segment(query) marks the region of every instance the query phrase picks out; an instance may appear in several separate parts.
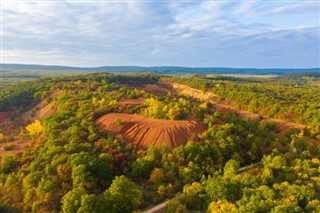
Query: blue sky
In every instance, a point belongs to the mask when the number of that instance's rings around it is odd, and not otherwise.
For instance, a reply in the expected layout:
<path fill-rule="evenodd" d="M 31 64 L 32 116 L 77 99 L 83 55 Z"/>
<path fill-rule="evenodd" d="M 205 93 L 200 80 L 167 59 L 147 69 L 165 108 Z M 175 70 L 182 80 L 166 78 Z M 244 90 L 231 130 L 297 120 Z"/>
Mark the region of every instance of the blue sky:
<path fill-rule="evenodd" d="M 23 1 L 1 0 L 2 18 L 2 63 L 49 64 L 75 66 L 133 65 L 144 66 L 164 66 L 168 65 L 198 67 L 238 67 L 275 68 L 297 68 L 320 67 L 320 4 L 319 0 L 281 1 L 260 1 L 256 0 L 238 1 L 102 1 L 40 1 Z"/>

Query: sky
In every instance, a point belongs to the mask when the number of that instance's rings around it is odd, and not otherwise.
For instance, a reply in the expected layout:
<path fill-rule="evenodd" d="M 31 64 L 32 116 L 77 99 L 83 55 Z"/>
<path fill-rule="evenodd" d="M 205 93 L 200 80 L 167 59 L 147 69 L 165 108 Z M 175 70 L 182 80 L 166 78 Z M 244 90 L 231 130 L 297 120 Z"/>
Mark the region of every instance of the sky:
<path fill-rule="evenodd" d="M 40 0 L 36 1 L 26 0 L 1 0 L 1 63 L 15 63 L 78 66 L 87 67 L 110 66 L 172 66 L 207 67 L 264 68 L 303 68 L 320 67 L 320 0 L 285 1 L 277 0 L 255 0 L 238 1 L 231 0 L 213 1 L 86 1 Z"/>

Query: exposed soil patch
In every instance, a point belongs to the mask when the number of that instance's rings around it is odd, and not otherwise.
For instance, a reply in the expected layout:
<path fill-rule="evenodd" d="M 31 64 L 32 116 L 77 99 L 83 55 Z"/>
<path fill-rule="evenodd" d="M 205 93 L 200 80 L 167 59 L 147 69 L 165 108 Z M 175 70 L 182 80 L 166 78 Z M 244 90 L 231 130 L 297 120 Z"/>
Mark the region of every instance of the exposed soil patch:
<path fill-rule="evenodd" d="M 172 87 L 179 93 L 185 95 L 191 96 L 191 97 L 199 99 L 203 101 L 209 100 L 213 100 L 218 97 L 218 96 L 210 92 L 205 92 L 205 93 L 200 90 L 192 88 L 188 86 L 176 83 L 172 83 Z"/>
<path fill-rule="evenodd" d="M 31 123 L 35 120 L 39 120 L 42 121 L 48 116 L 55 112 L 55 103 L 53 102 L 48 104 L 44 101 L 41 101 L 36 107 L 40 110 L 36 110 L 33 114 L 31 110 L 19 115 L 14 115 L 14 113 L 10 113 L 9 118 L 1 119 L 0 125 L 1 131 L 6 137 L 10 137 L 14 136 L 12 141 L 0 143 L 0 156 L 14 153 L 18 154 L 23 152 L 27 147 L 31 145 L 32 141 L 30 138 L 24 138 L 22 142 L 19 136 L 21 129 L 25 129 L 25 126 Z M 5 148 L 10 145 L 13 147 L 9 150 L 5 150 Z M 15 116 L 15 119 L 11 121 L 10 117 Z"/>
<path fill-rule="evenodd" d="M 16 128 L 14 123 L 9 119 L 13 117 L 15 113 L 13 111 L 11 112 L 0 112 L 0 133 L 1 133 L 5 136 L 6 136 L 10 135 L 13 129 L 14 130 Z M 9 129 L 11 130 L 9 133 L 8 130 Z"/>
<path fill-rule="evenodd" d="M 22 141 L 18 138 L 20 137 L 14 137 L 16 138 L 12 141 L 7 143 L 4 143 L 6 142 L 0 143 L 0 156 L 5 155 L 9 155 L 14 153 L 19 154 L 19 153 L 23 153 L 24 150 L 31 145 L 32 142 L 30 138 L 26 138 Z M 13 145 L 13 149 L 11 150 L 5 150 L 5 148 L 8 144 L 12 144 Z"/>
<path fill-rule="evenodd" d="M 122 98 L 124 99 L 120 99 L 118 102 L 119 105 L 122 106 L 133 105 L 135 106 L 140 105 L 144 103 L 144 99 L 140 98 L 138 99 L 134 99 Z"/>
<path fill-rule="evenodd" d="M 282 120 L 272 118 L 268 117 L 263 117 L 262 122 L 272 122 L 276 124 L 279 128 L 279 132 L 280 134 L 285 132 L 291 128 L 295 128 L 303 130 L 303 129 L 307 127 L 306 125 L 298 124 L 296 123 L 286 122 Z"/>
<path fill-rule="evenodd" d="M 271 122 L 276 124 L 279 128 L 279 132 L 282 133 L 283 133 L 291 128 L 297 128 L 302 130 L 303 129 L 308 126 L 305 125 L 289 122 L 264 116 L 262 116 L 259 114 L 246 111 L 233 108 L 231 106 L 222 104 L 215 103 L 214 105 L 216 110 L 220 113 L 223 114 L 225 114 L 229 112 L 239 113 L 239 117 L 242 119 L 250 121 L 259 120 L 260 118 L 261 122 Z"/>
<path fill-rule="evenodd" d="M 279 135 L 281 135 L 291 128 L 297 128 L 302 130 L 303 129 L 308 126 L 305 125 L 294 123 L 272 118 L 266 116 L 262 116 L 259 114 L 233 108 L 232 106 L 224 104 L 220 104 L 215 101 L 218 96 L 210 92 L 203 93 L 203 92 L 197 89 L 191 88 L 188 86 L 176 83 L 173 83 L 172 86 L 179 94 L 188 95 L 194 98 L 199 99 L 205 101 L 210 101 L 213 105 L 215 107 L 216 111 L 222 114 L 226 114 L 229 112 L 239 113 L 240 118 L 247 120 L 256 120 L 260 119 L 263 122 L 272 122 L 276 124 L 279 128 Z"/>
<path fill-rule="evenodd" d="M 32 113 L 32 110 L 26 112 L 22 114 L 22 118 L 26 123 L 30 123 L 34 120 L 38 120 L 42 121 L 48 116 L 52 114 L 56 111 L 56 107 L 57 107 L 55 102 L 47 103 L 46 101 L 42 101 L 35 107 L 35 109 L 39 109 Z"/>
<path fill-rule="evenodd" d="M 0 124 L 7 122 L 10 120 L 10 116 L 11 118 L 14 114 L 14 112 L 0 112 Z"/>
<path fill-rule="evenodd" d="M 166 95 L 168 91 L 170 90 L 159 83 L 157 84 L 141 84 L 125 85 L 126 86 L 130 89 L 133 89 L 144 90 L 145 92 L 157 95 Z"/>
<path fill-rule="evenodd" d="M 0 143 L 0 156 L 5 154 L 18 153 L 22 153 L 27 147 L 31 145 L 32 140 L 29 138 L 25 138 L 22 142 L 18 136 L 22 128 L 23 130 L 27 125 L 31 123 L 35 120 L 43 121 L 47 117 L 55 112 L 57 107 L 57 103 L 53 101 L 53 102 L 48 103 L 44 100 L 35 106 L 33 110 L 30 110 L 18 115 L 14 112 L 0 112 L 0 132 L 4 134 L 4 136 L 9 137 L 13 137 L 13 141 Z M 8 145 L 12 145 L 12 148 L 9 150 L 4 150 Z M 58 91 L 57 95 L 61 95 Z M 11 117 L 15 118 L 11 120 Z"/>
<path fill-rule="evenodd" d="M 24 123 L 21 119 L 17 119 L 16 113 L 13 111 L 9 112 L 0 112 L 0 117 L 1 115 L 0 122 L 0 134 L 1 132 L 4 136 L 8 136 L 11 135 L 20 130 L 20 127 L 18 127 L 24 124 Z"/>
<path fill-rule="evenodd" d="M 136 115 L 127 114 L 123 113 L 112 113 L 101 117 L 96 122 L 97 126 L 102 130 L 113 133 L 117 134 L 121 134 L 125 142 L 129 142 L 141 149 L 146 149 L 152 144 L 159 148 L 160 148 L 162 144 L 165 144 L 171 149 L 181 145 L 185 145 L 189 140 L 191 140 L 199 134 L 205 131 L 206 127 L 200 122 L 196 120 L 189 120 L 177 121 L 154 119 L 144 117 Z"/>

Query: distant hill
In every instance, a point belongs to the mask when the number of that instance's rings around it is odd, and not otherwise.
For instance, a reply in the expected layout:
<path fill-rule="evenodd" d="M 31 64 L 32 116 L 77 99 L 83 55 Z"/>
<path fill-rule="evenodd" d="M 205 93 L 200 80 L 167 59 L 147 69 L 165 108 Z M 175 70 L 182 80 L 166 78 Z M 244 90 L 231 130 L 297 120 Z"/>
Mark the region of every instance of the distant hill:
<path fill-rule="evenodd" d="M 294 69 L 290 69 L 270 68 L 266 69 L 246 68 L 235 68 L 213 67 L 197 67 L 189 68 L 191 67 L 168 66 L 143 67 L 139 66 L 113 66 L 91 67 L 76 67 L 62 66 L 40 65 L 18 64 L 2 64 L 1 67 L 2 67 L 1 72 L 3 73 L 7 73 L 11 71 L 67 71 L 90 72 L 100 72 L 123 73 L 152 73 L 164 75 L 174 75 L 197 74 L 201 74 L 205 75 L 210 74 L 243 74 L 266 75 L 266 74 L 281 75 L 290 73 L 313 72 L 320 72 L 320 68 Z"/>
<path fill-rule="evenodd" d="M 307 77 L 320 78 L 320 72 L 299 72 L 297 73 L 288 73 L 284 75 L 281 75 L 281 78 L 302 78 Z"/>

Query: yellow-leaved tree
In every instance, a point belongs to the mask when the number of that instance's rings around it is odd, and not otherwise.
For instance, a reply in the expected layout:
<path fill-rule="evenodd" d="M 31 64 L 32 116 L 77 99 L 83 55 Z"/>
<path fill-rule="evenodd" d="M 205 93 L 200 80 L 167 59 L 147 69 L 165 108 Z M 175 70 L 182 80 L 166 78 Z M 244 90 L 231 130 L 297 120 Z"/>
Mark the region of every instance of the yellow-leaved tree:
<path fill-rule="evenodd" d="M 238 209 L 235 204 L 231 203 L 226 200 L 219 200 L 216 202 L 211 202 L 208 208 L 208 211 L 206 212 L 215 213 L 234 213 L 238 212 Z"/>
<path fill-rule="evenodd" d="M 27 126 L 26 129 L 31 137 L 36 137 L 40 136 L 44 131 L 44 127 L 41 124 L 39 120 L 35 120 L 35 121 Z"/>
<path fill-rule="evenodd" d="M 4 136 L 1 132 L 0 134 L 0 141 L 1 143 L 4 139 Z"/>
<path fill-rule="evenodd" d="M 154 168 L 152 172 L 151 173 L 149 181 L 152 183 L 157 184 L 158 184 L 163 180 L 164 176 L 164 170 L 161 168 Z"/>

